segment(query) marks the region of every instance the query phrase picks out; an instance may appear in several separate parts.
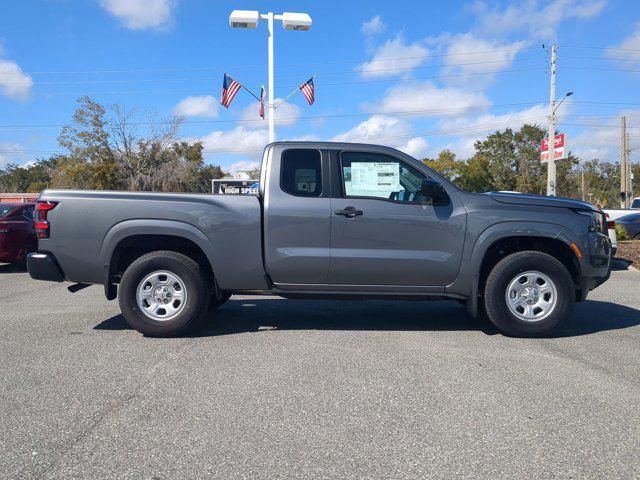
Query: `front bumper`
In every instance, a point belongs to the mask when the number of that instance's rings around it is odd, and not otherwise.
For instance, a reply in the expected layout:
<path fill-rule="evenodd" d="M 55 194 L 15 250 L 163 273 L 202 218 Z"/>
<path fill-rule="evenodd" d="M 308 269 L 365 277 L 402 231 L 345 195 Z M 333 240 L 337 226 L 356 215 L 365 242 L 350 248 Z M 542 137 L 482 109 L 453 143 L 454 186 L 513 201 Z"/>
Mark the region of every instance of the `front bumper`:
<path fill-rule="evenodd" d="M 611 274 L 613 251 L 609 237 L 605 235 L 597 233 L 590 234 L 590 254 L 587 262 L 583 265 L 582 274 L 578 279 L 578 302 L 585 299 L 589 291 L 593 290 L 608 280 Z"/>
<path fill-rule="evenodd" d="M 53 255 L 48 253 L 32 253 L 27 256 L 27 268 L 30 275 L 33 279 L 46 281 L 63 282 L 64 280 L 64 275 Z"/>

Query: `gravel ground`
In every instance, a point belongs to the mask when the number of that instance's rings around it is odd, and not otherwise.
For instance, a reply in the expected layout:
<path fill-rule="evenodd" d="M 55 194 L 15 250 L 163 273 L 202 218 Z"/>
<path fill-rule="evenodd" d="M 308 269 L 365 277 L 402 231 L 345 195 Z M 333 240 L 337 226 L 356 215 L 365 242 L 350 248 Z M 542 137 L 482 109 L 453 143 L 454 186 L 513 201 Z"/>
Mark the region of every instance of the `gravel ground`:
<path fill-rule="evenodd" d="M 636 268 L 640 268 L 640 241 L 636 240 L 632 240 L 628 241 L 618 241 L 618 250 L 616 254 L 616 257 L 624 260 Z"/>
<path fill-rule="evenodd" d="M 71 294 L 61 285 L 31 281 L 25 274 L 0 265 L 0 352 L 0 478 L 95 479 L 243 478 L 468 478 L 472 479 L 557 478 L 640 478 L 640 271 L 618 271 L 584 303 L 578 305 L 572 319 L 555 338 L 531 340 L 505 338 L 483 322 L 468 318 L 456 302 L 351 302 L 287 301 L 272 297 L 233 297 L 191 338 L 148 339 L 127 328 L 114 302 L 106 302 L 99 286 Z"/>

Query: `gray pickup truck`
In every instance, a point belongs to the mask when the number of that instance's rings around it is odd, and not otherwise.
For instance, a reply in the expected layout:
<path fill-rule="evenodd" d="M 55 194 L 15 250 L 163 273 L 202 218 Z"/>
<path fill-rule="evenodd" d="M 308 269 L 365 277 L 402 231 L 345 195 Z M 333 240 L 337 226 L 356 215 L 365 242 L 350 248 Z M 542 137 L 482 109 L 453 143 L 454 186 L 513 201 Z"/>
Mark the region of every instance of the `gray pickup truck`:
<path fill-rule="evenodd" d="M 265 292 L 289 298 L 440 300 L 453 299 L 465 304 L 469 315 L 485 314 L 503 333 L 518 336 L 547 335 L 571 315 L 574 303 L 609 278 L 611 249 L 604 214 L 587 203 L 565 199 L 516 194 L 464 192 L 420 162 L 392 148 L 360 144 L 313 142 L 281 142 L 266 146 L 263 156 L 259 196 L 44 190 L 37 204 L 38 252 L 28 256 L 28 271 L 34 279 L 103 285 L 107 299 L 118 299 L 125 320 L 145 335 L 164 336 L 180 334 L 196 324 L 210 310 L 224 303 L 234 293 Z"/>

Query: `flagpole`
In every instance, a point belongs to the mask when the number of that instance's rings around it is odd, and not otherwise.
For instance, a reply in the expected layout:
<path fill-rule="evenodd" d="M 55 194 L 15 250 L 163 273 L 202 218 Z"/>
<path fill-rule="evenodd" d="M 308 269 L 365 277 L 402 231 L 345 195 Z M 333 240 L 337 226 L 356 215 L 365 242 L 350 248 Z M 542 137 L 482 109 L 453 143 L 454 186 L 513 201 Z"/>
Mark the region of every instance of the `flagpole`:
<path fill-rule="evenodd" d="M 300 88 L 300 87 L 306 83 L 306 81 L 305 81 L 297 87 L 289 94 L 287 96 L 274 106 L 274 108 L 277 108 L 288 99 L 297 92 Z M 314 74 L 311 78 L 313 79 L 316 75 Z"/>
<path fill-rule="evenodd" d="M 260 103 L 262 100 L 252 92 L 246 87 L 242 84 L 239 85 L 252 96 L 258 100 Z"/>

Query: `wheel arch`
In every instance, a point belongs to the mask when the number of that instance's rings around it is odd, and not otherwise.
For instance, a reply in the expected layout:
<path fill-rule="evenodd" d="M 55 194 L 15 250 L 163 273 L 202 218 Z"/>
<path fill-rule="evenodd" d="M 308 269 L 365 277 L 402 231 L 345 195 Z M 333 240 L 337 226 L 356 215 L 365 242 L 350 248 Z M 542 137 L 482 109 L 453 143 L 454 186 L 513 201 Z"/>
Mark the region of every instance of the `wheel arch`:
<path fill-rule="evenodd" d="M 124 268 L 139 256 L 154 250 L 172 250 L 189 256 L 201 264 L 212 273 L 214 269 L 214 258 L 213 245 L 204 233 L 195 226 L 182 222 L 176 221 L 139 219 L 122 222 L 111 228 L 103 240 L 100 250 L 100 257 L 104 272 L 104 284 L 106 297 L 110 300 L 116 298 L 116 289 L 115 285 Z"/>
<path fill-rule="evenodd" d="M 556 258 L 568 268 L 575 282 L 582 271 L 581 261 L 574 248 L 579 248 L 580 243 L 573 233 L 564 226 L 550 223 L 524 222 L 502 222 L 488 228 L 479 235 L 473 247 L 469 262 L 471 287 L 467 303 L 468 312 L 475 317 L 478 312 L 478 296 L 482 291 L 488 274 L 498 261 L 505 256 L 518 251 L 529 250 L 534 250 L 548 253 Z"/>

